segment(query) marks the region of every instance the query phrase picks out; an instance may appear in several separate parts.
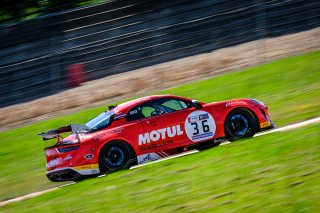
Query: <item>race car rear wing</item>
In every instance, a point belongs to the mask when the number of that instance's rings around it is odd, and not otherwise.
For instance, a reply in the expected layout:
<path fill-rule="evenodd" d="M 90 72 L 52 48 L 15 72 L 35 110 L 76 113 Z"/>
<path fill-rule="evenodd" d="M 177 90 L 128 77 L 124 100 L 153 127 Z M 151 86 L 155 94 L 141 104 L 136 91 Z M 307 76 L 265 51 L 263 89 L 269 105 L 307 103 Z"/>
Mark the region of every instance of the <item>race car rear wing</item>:
<path fill-rule="evenodd" d="M 62 140 L 61 134 L 60 136 L 61 133 L 72 132 L 76 134 L 78 139 L 78 134 L 81 133 L 87 132 L 89 129 L 86 125 L 82 124 L 73 124 L 66 126 L 62 127 L 52 130 L 38 134 L 39 136 L 43 138 L 43 142 L 44 141 L 56 138 L 58 139 L 58 141 L 59 143 L 61 138 Z"/>

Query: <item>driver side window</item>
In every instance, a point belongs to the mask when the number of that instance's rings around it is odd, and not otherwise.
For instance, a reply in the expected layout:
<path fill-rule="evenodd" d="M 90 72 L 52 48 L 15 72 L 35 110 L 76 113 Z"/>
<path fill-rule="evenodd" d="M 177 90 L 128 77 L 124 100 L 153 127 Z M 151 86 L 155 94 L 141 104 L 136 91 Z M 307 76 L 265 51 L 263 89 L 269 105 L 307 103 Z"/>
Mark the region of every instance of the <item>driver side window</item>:
<path fill-rule="evenodd" d="M 175 98 L 161 98 L 156 100 L 147 102 L 135 107 L 129 111 L 128 115 L 127 116 L 127 121 L 131 121 L 154 116 L 168 113 L 172 112 L 186 109 L 192 107 L 192 103 L 187 101 Z"/>
<path fill-rule="evenodd" d="M 131 121 L 136 120 L 153 116 L 158 115 L 156 108 L 149 104 L 141 105 L 134 108 L 130 110 L 128 114 L 126 119 L 127 121 Z"/>
<path fill-rule="evenodd" d="M 156 109 L 152 106 L 142 106 L 141 108 L 141 112 L 142 114 L 145 118 L 157 115 L 157 113 Z"/>

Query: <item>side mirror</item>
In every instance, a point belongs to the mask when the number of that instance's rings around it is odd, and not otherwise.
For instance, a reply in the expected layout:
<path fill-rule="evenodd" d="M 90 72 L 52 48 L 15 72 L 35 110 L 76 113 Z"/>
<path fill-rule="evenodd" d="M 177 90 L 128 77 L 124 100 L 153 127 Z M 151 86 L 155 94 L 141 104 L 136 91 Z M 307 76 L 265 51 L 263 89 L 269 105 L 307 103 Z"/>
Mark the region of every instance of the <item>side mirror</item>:
<path fill-rule="evenodd" d="M 196 108 L 194 109 L 198 109 L 202 108 L 202 107 L 198 100 L 192 100 L 192 107 Z"/>

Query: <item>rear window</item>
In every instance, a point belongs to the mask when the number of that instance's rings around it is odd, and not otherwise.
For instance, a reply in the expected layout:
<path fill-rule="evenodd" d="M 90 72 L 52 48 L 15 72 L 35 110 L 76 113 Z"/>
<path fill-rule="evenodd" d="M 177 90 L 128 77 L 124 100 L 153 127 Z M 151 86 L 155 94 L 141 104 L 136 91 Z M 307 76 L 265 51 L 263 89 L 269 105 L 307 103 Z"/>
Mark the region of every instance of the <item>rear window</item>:
<path fill-rule="evenodd" d="M 86 125 L 89 129 L 89 131 L 95 131 L 103 129 L 107 127 L 111 124 L 113 120 L 115 115 L 113 111 L 106 111 L 102 113 L 88 122 L 87 121 Z"/>

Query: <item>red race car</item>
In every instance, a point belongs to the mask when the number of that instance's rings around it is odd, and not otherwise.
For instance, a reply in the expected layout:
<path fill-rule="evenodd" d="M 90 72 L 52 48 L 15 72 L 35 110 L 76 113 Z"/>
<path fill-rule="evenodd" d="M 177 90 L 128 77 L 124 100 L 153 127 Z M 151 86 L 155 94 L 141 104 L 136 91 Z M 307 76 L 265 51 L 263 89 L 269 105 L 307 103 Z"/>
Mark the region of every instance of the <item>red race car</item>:
<path fill-rule="evenodd" d="M 257 132 L 274 127 L 270 119 L 267 106 L 263 103 L 254 99 L 240 99 L 209 103 L 204 103 L 182 97 L 170 95 L 159 95 L 140 98 L 115 106 L 109 106 L 109 109 L 91 120 L 84 125 L 70 125 L 39 134 L 45 140 L 57 138 L 58 142 L 54 145 L 45 149 L 47 164 L 47 177 L 52 181 L 58 181 L 75 180 L 87 175 L 95 175 L 114 171 L 129 167 L 133 165 L 155 160 L 195 148 L 199 149 L 216 145 L 227 139 L 231 141 L 243 138 L 251 137 Z M 72 132 L 68 137 L 62 138 L 60 133 Z"/>

